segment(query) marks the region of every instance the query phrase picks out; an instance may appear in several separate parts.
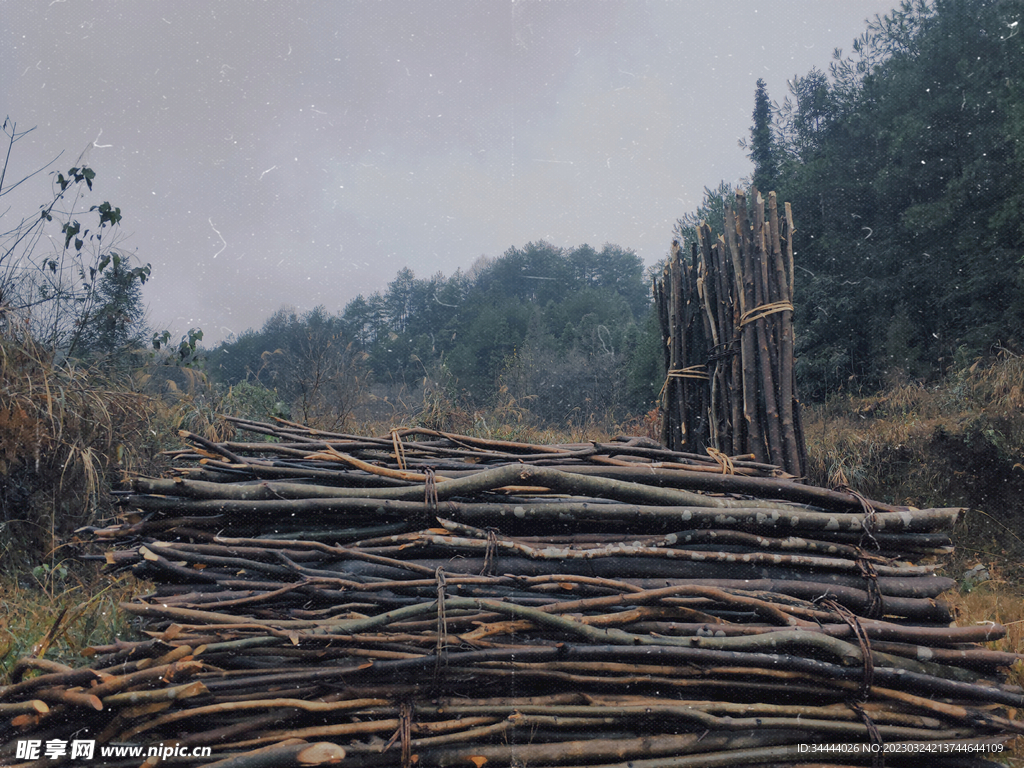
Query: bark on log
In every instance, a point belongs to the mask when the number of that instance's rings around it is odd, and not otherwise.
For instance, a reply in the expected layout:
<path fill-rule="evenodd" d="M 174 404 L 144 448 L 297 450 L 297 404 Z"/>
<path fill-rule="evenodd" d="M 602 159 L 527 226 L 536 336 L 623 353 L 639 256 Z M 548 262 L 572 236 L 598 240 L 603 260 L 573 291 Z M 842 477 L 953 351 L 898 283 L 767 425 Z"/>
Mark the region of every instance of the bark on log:
<path fill-rule="evenodd" d="M 278 744 L 207 764 L 206 768 L 297 768 L 301 766 L 316 766 L 337 763 L 345 758 L 346 752 L 341 746 L 328 742 L 320 742 L 312 744 L 297 739 Z"/>

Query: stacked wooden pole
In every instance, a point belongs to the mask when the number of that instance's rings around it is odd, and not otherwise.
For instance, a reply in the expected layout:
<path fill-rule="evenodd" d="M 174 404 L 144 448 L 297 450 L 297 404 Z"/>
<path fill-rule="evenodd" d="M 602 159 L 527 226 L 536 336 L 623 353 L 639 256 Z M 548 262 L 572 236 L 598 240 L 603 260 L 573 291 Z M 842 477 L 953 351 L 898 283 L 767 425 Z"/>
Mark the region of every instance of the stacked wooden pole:
<path fill-rule="evenodd" d="M 663 401 L 662 441 L 672 449 L 695 452 L 714 451 L 733 455 L 751 453 L 757 461 L 772 463 L 799 477 L 806 466 L 799 406 L 794 384 L 793 279 L 792 213 L 788 202 L 781 216 L 774 191 L 766 202 L 754 188 L 749 212 L 745 194 L 737 192 L 735 204 L 726 203 L 724 234 L 716 238 L 707 223 L 701 223 L 688 260 L 678 242 L 674 240 L 670 258 L 654 290 L 664 340 L 667 375 Z"/>
<path fill-rule="evenodd" d="M 925 745 L 935 766 L 990 766 L 981 756 L 1024 728 L 1002 710 L 1024 707 L 1024 691 L 1003 681 L 998 671 L 1019 659 L 982 646 L 1006 633 L 1000 625 L 953 627 L 951 609 L 939 595 L 953 584 L 936 573 L 960 509 L 915 510 L 872 502 L 854 494 L 802 485 L 774 468 L 749 460 L 674 452 L 640 439 L 541 447 L 411 429 L 376 438 L 320 432 L 286 422 L 237 422 L 271 441 L 214 443 L 190 433 L 174 478 L 136 478 L 122 498 L 124 522 L 81 533 L 104 545 L 111 570 L 129 569 L 156 584 L 152 592 L 122 607 L 142 619 L 148 638 L 93 647 L 93 664 L 80 670 L 28 658 L 0 694 L 0 763 L 40 768 L 60 760 L 16 761 L 15 742 L 89 738 L 105 744 L 212 747 L 209 759 L 167 757 L 160 763 L 242 768 L 255 765 L 580 766 L 792 765 L 837 759 L 807 752 L 810 744 L 847 745 L 839 764 L 870 765 L 886 745 Z M 921 765 L 919 751 L 886 753 L 888 766 Z M 137 759 L 105 762 L 112 768 L 140 765 Z M 940 751 L 949 743 L 972 751 Z"/>

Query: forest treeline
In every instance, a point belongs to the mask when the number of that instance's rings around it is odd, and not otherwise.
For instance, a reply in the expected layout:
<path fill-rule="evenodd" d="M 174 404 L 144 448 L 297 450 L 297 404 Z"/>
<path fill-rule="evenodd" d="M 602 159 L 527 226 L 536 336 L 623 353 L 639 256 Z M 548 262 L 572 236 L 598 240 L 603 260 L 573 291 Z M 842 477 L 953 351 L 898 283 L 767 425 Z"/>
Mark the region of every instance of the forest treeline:
<path fill-rule="evenodd" d="M 541 241 L 510 249 L 496 258 L 481 257 L 467 272 L 419 278 L 406 267 L 381 291 L 355 298 L 336 316 L 320 307 L 303 314 L 281 308 L 258 330 L 249 330 L 221 344 L 208 355 L 208 372 L 232 387 L 244 382 L 275 391 L 302 416 L 323 419 L 331 408 L 334 423 L 340 424 L 372 402 L 387 400 L 396 407 L 439 399 L 473 408 L 504 406 L 527 412 L 542 422 L 562 424 L 585 413 L 620 418 L 627 413 L 650 409 L 660 383 L 661 352 L 651 323 L 648 280 L 641 260 L 634 251 L 607 244 L 598 250 L 585 244 L 566 250 Z"/>
<path fill-rule="evenodd" d="M 814 69 L 789 81 L 790 93 L 779 103 L 757 82 L 748 152 L 754 164 L 753 178 L 740 182 L 792 202 L 796 223 L 796 282 L 797 374 L 803 398 L 819 400 L 839 390 L 869 391 L 893 377 L 928 379 L 1000 350 L 1017 350 L 1024 313 L 1024 183 L 1024 94 L 1023 3 L 1019 0 L 940 0 L 908 3 L 868 24 L 848 55 L 837 50 L 828 72 Z M 209 355 L 210 371 L 226 383 L 257 382 L 304 404 L 326 348 L 349 381 L 410 388 L 418 381 L 483 404 L 510 397 L 544 420 L 561 421 L 578 409 L 601 413 L 642 413 L 654 406 L 664 373 L 661 344 L 648 301 L 650 278 L 633 251 L 619 246 L 562 248 L 533 242 L 451 276 L 418 277 L 403 269 L 384 291 L 355 299 L 336 317 L 321 308 L 302 316 L 280 310 L 261 327 L 224 343 Z M 725 182 L 707 191 L 700 209 L 680 216 L 673 235 L 690 242 L 701 219 L 721 234 L 721 209 L 736 187 Z"/>

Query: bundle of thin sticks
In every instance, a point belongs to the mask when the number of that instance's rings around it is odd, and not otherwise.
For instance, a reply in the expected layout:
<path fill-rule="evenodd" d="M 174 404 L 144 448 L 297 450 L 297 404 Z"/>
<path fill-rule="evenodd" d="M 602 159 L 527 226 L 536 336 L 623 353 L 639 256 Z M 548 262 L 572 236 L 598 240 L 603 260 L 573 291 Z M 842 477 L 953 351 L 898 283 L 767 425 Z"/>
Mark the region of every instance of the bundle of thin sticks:
<path fill-rule="evenodd" d="M 153 591 L 122 607 L 142 619 L 148 639 L 93 647 L 92 664 L 79 670 L 27 658 L 10 685 L 1 687 L 0 765 L 14 760 L 16 741 L 90 737 L 100 744 L 177 745 L 180 754 L 209 746 L 207 762 L 171 755 L 159 763 L 240 767 L 257 765 L 444 765 L 619 766 L 869 764 L 916 765 L 927 747 L 931 765 L 986 765 L 984 756 L 1024 728 L 1006 712 L 1024 705 L 1024 692 L 1000 676 L 1019 657 L 983 646 L 1006 633 L 998 624 L 957 628 L 941 595 L 953 582 L 936 573 L 959 510 L 894 508 L 854 494 L 805 486 L 748 457 L 712 458 L 674 452 L 635 438 L 585 445 L 536 446 L 409 429 L 376 438 L 318 432 L 289 422 L 236 424 L 271 440 L 215 443 L 188 433 L 174 478 L 136 478 L 122 498 L 124 521 L 82 533 L 105 546 L 110 570 L 129 569 L 155 584 Z M 838 745 L 830 755 L 811 750 L 821 744 Z M 24 765 L 60 764 L 44 758 Z"/>
<path fill-rule="evenodd" d="M 751 452 L 761 461 L 773 462 L 796 476 L 805 473 L 806 455 L 794 375 L 793 279 L 793 216 L 788 202 L 780 212 L 774 191 L 766 199 L 752 187 L 749 203 L 744 192 L 736 192 L 734 205 L 727 200 L 724 212 L 724 233 L 716 236 L 706 222 L 701 222 L 688 257 L 680 243 L 675 240 L 661 278 L 652 286 L 665 344 L 666 383 L 663 391 L 662 438 L 669 447 L 702 452 L 708 447 L 727 453 Z"/>

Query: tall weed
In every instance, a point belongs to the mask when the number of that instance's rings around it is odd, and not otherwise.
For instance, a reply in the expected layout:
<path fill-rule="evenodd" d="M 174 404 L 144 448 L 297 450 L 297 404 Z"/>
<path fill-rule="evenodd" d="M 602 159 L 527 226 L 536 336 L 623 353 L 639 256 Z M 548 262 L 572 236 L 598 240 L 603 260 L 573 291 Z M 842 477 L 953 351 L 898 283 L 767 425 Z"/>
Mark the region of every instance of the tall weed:
<path fill-rule="evenodd" d="M 31 339 L 0 336 L 0 553 L 5 566 L 33 566 L 56 556 L 63 540 L 78 527 L 94 523 L 109 512 L 109 488 L 128 474 L 151 464 L 153 449 L 150 398 L 135 391 L 124 377 L 106 370 L 56 358 L 55 354 L 33 343 Z"/>

